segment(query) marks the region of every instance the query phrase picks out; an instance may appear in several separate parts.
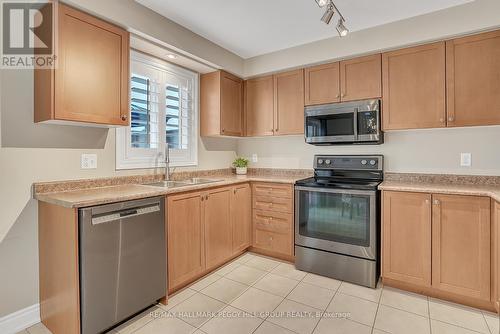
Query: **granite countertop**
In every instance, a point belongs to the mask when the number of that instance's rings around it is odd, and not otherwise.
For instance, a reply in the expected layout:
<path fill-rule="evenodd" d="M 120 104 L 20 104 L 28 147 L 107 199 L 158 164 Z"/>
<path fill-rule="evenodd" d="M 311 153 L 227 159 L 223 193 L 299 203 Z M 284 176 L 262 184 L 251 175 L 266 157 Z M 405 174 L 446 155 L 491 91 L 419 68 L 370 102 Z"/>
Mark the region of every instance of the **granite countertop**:
<path fill-rule="evenodd" d="M 379 190 L 398 191 L 419 192 L 434 193 L 460 195 L 467 195 L 491 197 L 493 199 L 500 202 L 500 185 L 488 184 L 463 184 L 439 182 L 428 182 L 424 181 L 422 182 L 399 180 L 387 180 L 379 185 Z"/>
<path fill-rule="evenodd" d="M 221 180 L 217 182 L 184 186 L 172 188 L 167 188 L 138 184 L 126 184 L 74 190 L 51 192 L 35 192 L 33 196 L 37 200 L 69 208 L 78 208 L 136 199 L 151 197 L 184 192 L 208 189 L 210 188 L 248 182 L 266 182 L 290 184 L 294 184 L 297 180 L 305 178 L 304 175 L 289 176 L 285 175 L 274 176 L 268 175 L 261 176 L 257 175 L 235 175 L 231 176 L 227 175 L 219 176 L 214 175 L 206 178 Z"/>

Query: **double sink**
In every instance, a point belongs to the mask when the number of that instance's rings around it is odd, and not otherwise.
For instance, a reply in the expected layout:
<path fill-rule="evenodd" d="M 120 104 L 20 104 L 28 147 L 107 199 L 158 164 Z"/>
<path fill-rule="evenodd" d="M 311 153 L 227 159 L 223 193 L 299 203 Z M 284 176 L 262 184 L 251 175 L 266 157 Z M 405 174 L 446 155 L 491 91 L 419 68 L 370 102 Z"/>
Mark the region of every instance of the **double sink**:
<path fill-rule="evenodd" d="M 188 186 L 192 185 L 205 184 L 223 181 L 219 179 L 196 178 L 195 178 L 194 178 L 189 179 L 176 181 L 163 181 L 152 183 L 147 184 L 145 185 L 152 186 L 153 186 L 165 188 L 172 188 Z"/>

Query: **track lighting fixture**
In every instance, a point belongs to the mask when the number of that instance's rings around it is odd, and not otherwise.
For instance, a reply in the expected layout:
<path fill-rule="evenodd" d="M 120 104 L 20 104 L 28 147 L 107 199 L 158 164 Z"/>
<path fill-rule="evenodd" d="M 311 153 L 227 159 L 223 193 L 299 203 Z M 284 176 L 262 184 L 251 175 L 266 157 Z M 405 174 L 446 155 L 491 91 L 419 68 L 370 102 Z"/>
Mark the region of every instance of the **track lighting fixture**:
<path fill-rule="evenodd" d="M 345 25 L 345 19 L 336 6 L 332 0 L 315 0 L 318 6 L 322 8 L 326 6 L 326 10 L 321 19 L 324 23 L 328 25 L 331 21 L 336 11 L 340 17 L 337 24 L 336 29 L 340 37 L 346 37 L 349 32 Z"/>

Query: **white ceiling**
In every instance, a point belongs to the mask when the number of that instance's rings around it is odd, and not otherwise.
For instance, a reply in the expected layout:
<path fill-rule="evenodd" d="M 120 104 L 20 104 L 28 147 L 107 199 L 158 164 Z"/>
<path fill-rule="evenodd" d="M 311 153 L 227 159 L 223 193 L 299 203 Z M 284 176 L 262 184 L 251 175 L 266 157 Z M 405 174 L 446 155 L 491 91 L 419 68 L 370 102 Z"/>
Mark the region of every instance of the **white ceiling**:
<path fill-rule="evenodd" d="M 328 27 L 320 19 L 324 11 L 317 6 L 314 0 L 136 0 L 136 1 L 221 46 L 246 59 L 252 57 L 279 50 L 327 38 L 337 36 L 335 28 L 336 17 Z M 335 0 L 335 3 L 346 19 L 346 25 L 350 31 L 356 31 L 420 15 L 469 2 L 472 0 Z"/>

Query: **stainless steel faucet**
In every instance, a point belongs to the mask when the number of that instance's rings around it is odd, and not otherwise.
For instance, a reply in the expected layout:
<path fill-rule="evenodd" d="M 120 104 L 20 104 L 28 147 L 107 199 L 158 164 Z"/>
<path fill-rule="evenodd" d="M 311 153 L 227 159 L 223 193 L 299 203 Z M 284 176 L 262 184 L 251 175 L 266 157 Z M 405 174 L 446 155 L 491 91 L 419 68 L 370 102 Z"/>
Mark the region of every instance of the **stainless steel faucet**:
<path fill-rule="evenodd" d="M 164 157 L 165 155 L 165 181 L 169 181 L 170 179 L 170 168 L 169 164 L 170 160 L 169 153 L 169 145 L 170 144 L 166 143 L 165 152 Z"/>

